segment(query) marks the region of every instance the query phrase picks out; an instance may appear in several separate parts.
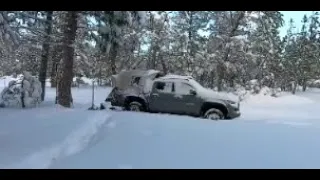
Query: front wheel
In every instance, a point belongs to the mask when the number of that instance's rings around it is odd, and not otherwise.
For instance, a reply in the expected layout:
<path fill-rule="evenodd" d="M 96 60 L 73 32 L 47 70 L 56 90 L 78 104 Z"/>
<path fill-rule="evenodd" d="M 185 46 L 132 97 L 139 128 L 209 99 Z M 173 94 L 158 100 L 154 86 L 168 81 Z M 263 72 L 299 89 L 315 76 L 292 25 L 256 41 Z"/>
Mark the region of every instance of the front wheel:
<path fill-rule="evenodd" d="M 204 117 L 205 119 L 216 120 L 220 120 L 225 118 L 224 115 L 221 110 L 215 108 L 211 108 L 204 113 Z"/>
<path fill-rule="evenodd" d="M 129 104 L 128 109 L 129 111 L 133 111 L 138 112 L 143 111 L 143 105 L 141 103 L 134 101 L 130 103 Z"/>

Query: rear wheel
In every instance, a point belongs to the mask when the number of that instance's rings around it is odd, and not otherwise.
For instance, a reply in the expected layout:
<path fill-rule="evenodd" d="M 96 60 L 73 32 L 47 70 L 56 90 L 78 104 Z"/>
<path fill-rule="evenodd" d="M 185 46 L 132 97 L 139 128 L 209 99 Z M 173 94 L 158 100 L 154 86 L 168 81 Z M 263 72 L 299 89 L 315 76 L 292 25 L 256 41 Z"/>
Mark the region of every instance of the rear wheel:
<path fill-rule="evenodd" d="M 224 115 L 221 110 L 215 108 L 211 108 L 207 110 L 204 114 L 204 118 L 212 120 L 220 120 L 225 118 Z"/>
<path fill-rule="evenodd" d="M 136 101 L 132 101 L 134 102 L 129 103 L 128 110 L 131 111 L 139 112 L 144 110 L 143 105 L 140 103 Z"/>

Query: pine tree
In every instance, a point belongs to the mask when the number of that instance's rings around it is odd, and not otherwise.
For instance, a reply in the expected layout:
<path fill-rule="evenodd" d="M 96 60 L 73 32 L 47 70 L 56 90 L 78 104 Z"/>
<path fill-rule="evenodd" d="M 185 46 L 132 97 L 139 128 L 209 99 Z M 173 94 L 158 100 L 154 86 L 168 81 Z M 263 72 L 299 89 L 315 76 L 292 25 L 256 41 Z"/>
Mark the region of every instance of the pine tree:
<path fill-rule="evenodd" d="M 61 67 L 61 75 L 59 79 L 58 88 L 58 103 L 63 106 L 66 107 L 71 107 L 72 100 L 71 87 L 73 77 L 73 73 L 74 51 L 74 43 L 76 35 L 77 27 L 77 20 L 79 12 L 75 11 L 67 11 L 65 17 L 65 25 L 63 33 L 64 33 L 63 42 L 63 57 Z"/>
<path fill-rule="evenodd" d="M 42 47 L 42 57 L 40 67 L 39 75 L 39 79 L 41 83 L 42 91 L 41 96 L 41 100 L 44 101 L 45 95 L 45 87 L 47 74 L 48 62 L 50 49 L 50 45 L 49 43 L 51 42 L 50 37 L 52 30 L 52 21 L 53 11 L 47 11 L 46 14 L 46 20 L 45 35 Z"/>

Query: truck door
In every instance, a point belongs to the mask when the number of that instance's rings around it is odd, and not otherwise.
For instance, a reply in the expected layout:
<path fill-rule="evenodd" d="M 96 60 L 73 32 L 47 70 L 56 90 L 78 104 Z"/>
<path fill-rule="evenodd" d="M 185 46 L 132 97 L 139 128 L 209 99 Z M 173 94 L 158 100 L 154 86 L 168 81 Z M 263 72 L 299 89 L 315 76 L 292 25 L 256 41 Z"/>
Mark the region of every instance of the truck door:
<path fill-rule="evenodd" d="M 173 90 L 173 82 L 161 81 L 156 81 L 153 86 L 150 96 L 149 105 L 150 111 L 155 112 L 169 113 L 170 112 L 172 107 L 170 104 L 170 99 L 171 101 L 174 97 Z"/>
<path fill-rule="evenodd" d="M 179 109 L 176 111 L 180 114 L 197 115 L 198 115 L 200 111 L 201 105 L 201 99 L 195 94 L 197 93 L 194 87 L 193 87 L 187 83 L 183 82 L 175 82 L 174 85 L 174 92 L 173 92 L 175 100 L 175 106 Z"/>

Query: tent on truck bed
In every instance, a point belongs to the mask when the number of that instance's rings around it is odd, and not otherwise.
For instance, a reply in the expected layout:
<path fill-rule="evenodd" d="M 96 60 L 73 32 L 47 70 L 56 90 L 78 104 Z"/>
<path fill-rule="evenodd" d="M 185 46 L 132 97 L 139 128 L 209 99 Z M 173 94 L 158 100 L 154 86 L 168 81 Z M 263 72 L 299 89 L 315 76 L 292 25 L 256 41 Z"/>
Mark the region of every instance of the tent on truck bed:
<path fill-rule="evenodd" d="M 111 83 L 113 88 L 111 92 L 105 101 L 110 101 L 112 97 L 113 91 L 122 91 L 122 93 L 139 94 L 143 94 L 148 93 L 151 91 L 152 85 L 152 81 L 156 78 L 163 76 L 163 75 L 160 71 L 152 70 L 132 70 L 128 71 L 121 71 L 119 74 L 111 76 Z"/>

